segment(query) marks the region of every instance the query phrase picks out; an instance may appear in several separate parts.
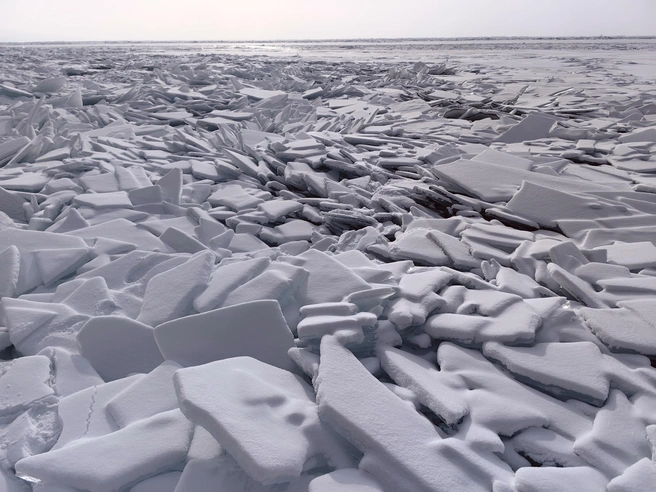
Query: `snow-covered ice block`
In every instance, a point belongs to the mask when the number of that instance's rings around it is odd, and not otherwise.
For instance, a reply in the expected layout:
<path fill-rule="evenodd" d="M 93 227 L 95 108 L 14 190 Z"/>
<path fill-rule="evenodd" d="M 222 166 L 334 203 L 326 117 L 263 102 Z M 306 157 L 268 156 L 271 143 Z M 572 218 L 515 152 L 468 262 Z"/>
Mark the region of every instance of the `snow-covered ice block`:
<path fill-rule="evenodd" d="M 264 485 L 288 482 L 300 476 L 307 461 L 317 455 L 322 455 L 334 467 L 348 467 L 352 462 L 344 444 L 319 418 L 312 388 L 299 376 L 248 357 L 237 357 L 199 366 L 182 369 L 175 373 L 174 381 L 182 411 L 193 422 L 206 428 L 251 477 Z"/>
<path fill-rule="evenodd" d="M 0 181 L 0 184 L 5 190 L 20 191 L 32 193 L 39 193 L 50 179 L 50 178 L 40 173 L 25 172 L 16 177 Z"/>
<path fill-rule="evenodd" d="M 214 309 L 222 304 L 227 296 L 234 291 L 237 287 L 246 283 L 264 271 L 270 263 L 269 258 L 256 258 L 249 260 L 221 265 L 215 271 L 207 287 L 194 301 L 194 308 L 199 312 L 205 312 Z"/>
<path fill-rule="evenodd" d="M 65 485 L 91 492 L 117 492 L 144 479 L 169 469 L 185 459 L 191 438 L 192 425 L 179 410 L 173 410 L 136 423 L 113 433 L 93 439 L 84 440 L 47 453 L 26 458 L 16 463 L 16 474 L 25 480 L 36 483 Z"/>
<path fill-rule="evenodd" d="M 181 253 L 195 254 L 206 250 L 206 246 L 188 234 L 174 227 L 170 227 L 159 236 L 160 240 L 169 246 L 174 250 Z"/>
<path fill-rule="evenodd" d="M 33 406 L 25 412 L 20 414 L 0 431 L 0 438 L 3 443 L 2 461 L 4 466 L 14 467 L 15 463 L 24 458 L 42 453 L 50 449 L 57 439 L 61 430 L 61 424 L 58 417 L 56 402 L 52 401 L 47 403 L 43 402 Z"/>
<path fill-rule="evenodd" d="M 294 344 L 293 336 L 283 316 L 279 303 L 275 300 L 258 300 L 215 310 L 164 323 L 155 328 L 155 338 L 162 353 L 166 359 L 175 361 L 183 366 L 193 366 L 238 356 L 249 356 L 269 364 L 288 370 L 294 370 L 294 364 L 286 353 Z"/>
<path fill-rule="evenodd" d="M 640 492 L 648 490 L 653 487 L 656 479 L 656 465 L 654 461 L 648 458 L 644 458 L 637 462 L 627 469 L 623 474 L 613 479 L 608 485 L 607 492 Z"/>
<path fill-rule="evenodd" d="M 12 245 L 5 248 L 4 250 L 0 251 L 0 297 L 11 297 L 13 296 L 17 286 L 19 278 L 20 266 L 20 253 L 17 247 Z"/>
<path fill-rule="evenodd" d="M 176 319 L 188 314 L 194 300 L 204 289 L 208 284 L 215 257 L 213 253 L 208 251 L 202 251 L 189 258 L 185 263 L 155 276 L 148 282 L 144 296 L 144 301 L 141 311 L 137 320 L 154 327 L 167 321 Z"/>
<path fill-rule="evenodd" d="M 61 279 L 75 272 L 90 259 L 89 250 L 86 248 L 71 248 L 67 249 L 48 249 L 36 251 L 34 254 L 40 275 L 44 285 L 49 286 Z"/>
<path fill-rule="evenodd" d="M 543 321 L 531 306 L 518 296 L 490 290 L 473 290 L 460 286 L 451 286 L 441 293 L 453 308 L 446 307 L 428 318 L 422 329 L 435 339 L 456 340 L 470 344 L 476 344 L 488 341 L 497 341 L 509 343 L 526 343 L 534 340 L 535 332 Z"/>
<path fill-rule="evenodd" d="M 427 406 L 449 426 L 454 426 L 464 418 L 469 412 L 466 402 L 459 393 L 457 380 L 451 381 L 444 375 L 439 375 L 434 364 L 409 353 L 390 347 L 380 347 L 377 352 L 381 365 L 394 381 L 403 388 L 410 390 L 421 403 Z"/>
<path fill-rule="evenodd" d="M 574 452 L 596 468 L 609 476 L 618 476 L 625 472 L 628 467 L 646 457 L 651 458 L 652 454 L 647 438 L 646 423 L 635 411 L 633 403 L 619 390 L 611 390 L 608 401 L 599 411 L 595 417 L 592 429 L 577 440 L 574 446 Z"/>
<path fill-rule="evenodd" d="M 578 398 L 601 405 L 609 395 L 610 380 L 604 357 L 595 343 L 587 342 L 559 343 L 538 343 L 531 347 L 509 347 L 496 342 L 486 342 L 483 346 L 483 352 L 485 356 L 499 363 L 521 381 L 562 399 Z"/>
<path fill-rule="evenodd" d="M 270 221 L 278 220 L 282 217 L 292 214 L 299 211 L 303 208 L 302 204 L 296 201 L 290 200 L 271 200 L 266 202 L 262 203 L 257 206 L 257 210 L 265 214 L 266 218 Z"/>
<path fill-rule="evenodd" d="M 74 199 L 74 203 L 80 206 L 88 206 L 99 210 L 119 208 L 132 208 L 132 203 L 129 198 L 127 192 L 123 191 L 115 191 L 117 192 L 97 193 L 88 193 L 77 195 Z"/>
<path fill-rule="evenodd" d="M 133 206 L 135 206 L 162 202 L 163 198 L 162 187 L 157 185 L 156 185 L 135 189 L 129 192 L 128 196 Z"/>
<path fill-rule="evenodd" d="M 337 333 L 349 333 L 356 338 L 360 338 L 364 337 L 363 326 L 371 327 L 376 324 L 377 318 L 375 314 L 364 312 L 350 315 L 324 315 L 306 316 L 297 326 L 299 340 L 317 340 L 326 335 L 333 335 Z"/>
<path fill-rule="evenodd" d="M 148 373 L 164 361 L 157 345 L 152 327 L 126 317 L 118 316 L 102 316 L 89 319 L 77 335 L 80 348 L 80 353 L 86 358 L 105 381 L 110 381 L 123 378 L 132 373 Z"/>
<path fill-rule="evenodd" d="M 471 159 L 477 161 L 493 163 L 519 169 L 530 170 L 533 166 L 533 161 L 524 157 L 522 157 L 492 149 L 487 149 Z"/>
<path fill-rule="evenodd" d="M 208 198 L 208 202 L 213 206 L 225 206 L 236 211 L 242 211 L 256 208 L 260 204 L 264 203 L 263 199 L 255 194 L 250 193 L 249 190 L 237 185 L 228 185 L 219 189 Z"/>
<path fill-rule="evenodd" d="M 14 155 L 28 144 L 30 143 L 30 139 L 25 136 L 20 136 L 22 137 L 12 139 L 5 141 L 0 144 L 0 161 L 1 161 L 14 156 Z"/>
<path fill-rule="evenodd" d="M 20 270 L 15 292 L 16 296 L 22 294 L 41 284 L 43 280 L 36 260 L 36 252 L 47 250 L 65 250 L 69 249 L 86 250 L 87 246 L 81 238 L 37 231 L 14 229 L 4 229 L 0 235 L 0 252 L 14 245 L 20 252 Z"/>
<path fill-rule="evenodd" d="M 39 93 L 54 93 L 59 91 L 67 85 L 67 81 L 66 77 L 60 76 L 61 77 L 49 78 L 45 79 L 39 82 L 32 90 L 32 92 Z"/>
<path fill-rule="evenodd" d="M 516 169 L 501 165 L 470 160 L 461 160 L 456 162 L 432 167 L 432 172 L 439 178 L 445 181 L 450 187 L 454 187 L 487 202 L 509 201 L 521 187 L 523 182 L 530 182 L 545 187 L 552 187 L 563 192 L 611 191 L 611 187 L 590 181 L 575 179 L 569 179 L 559 176 L 551 176 L 535 172 Z"/>
<path fill-rule="evenodd" d="M 175 491 L 178 492 L 213 492 L 222 486 L 229 485 L 237 487 L 244 486 L 244 480 L 238 478 L 239 473 L 238 469 L 231 469 L 225 470 L 223 462 L 216 459 L 192 459 L 186 465 Z M 228 477 L 232 478 L 231 482 L 225 483 Z"/>
<path fill-rule="evenodd" d="M 10 361 L 0 361 L 0 385 L 3 389 L 0 399 L 0 416 L 5 417 L 11 416 L 26 410 L 31 406 L 37 403 L 46 403 L 56 401 L 54 390 L 50 387 L 50 360 L 45 356 L 31 356 L 23 357 Z"/>
<path fill-rule="evenodd" d="M 421 265 L 439 266 L 450 265 L 451 261 L 442 248 L 441 249 L 429 235 L 429 231 L 420 229 L 415 229 L 406 233 L 391 244 L 389 249 L 391 257 L 396 260 L 410 260 Z"/>
<path fill-rule="evenodd" d="M 613 351 L 634 353 L 638 353 L 649 356 L 656 356 L 656 324 L 648 313 L 653 312 L 653 301 L 650 300 L 627 302 L 615 309 L 605 309 L 583 308 L 579 310 L 579 314 L 585 323 L 599 339 Z"/>
<path fill-rule="evenodd" d="M 107 403 L 117 394 L 144 376 L 139 374 L 118 380 L 87 388 L 60 399 L 57 409 L 58 417 L 62 423 L 62 430 L 53 449 L 58 449 L 77 441 L 106 435 L 118 430 L 118 426 L 106 408 Z"/>
<path fill-rule="evenodd" d="M 449 426 L 456 425 L 463 416 L 470 415 L 472 426 L 481 427 L 498 435 L 513 435 L 526 428 L 547 426 L 562 435 L 571 439 L 589 430 L 593 424 L 588 417 L 572 406 L 525 385 L 510 377 L 475 350 L 464 349 L 447 342 L 440 344 L 437 355 L 437 366 L 414 355 L 390 348 L 378 352 L 382 365 L 397 383 L 412 390 L 423 404 L 427 406 Z M 504 411 L 502 417 L 498 412 L 498 405 L 504 405 Z M 475 389 L 463 391 L 475 381 Z M 504 401 L 514 401 L 514 406 L 505 405 Z"/>
<path fill-rule="evenodd" d="M 574 441 L 555 432 L 550 429 L 531 427 L 514 436 L 508 441 L 506 441 L 506 450 L 509 443 L 514 450 L 522 456 L 544 466 L 560 466 L 564 467 L 585 466 L 589 465 L 586 461 L 574 453 L 573 448 Z"/>
<path fill-rule="evenodd" d="M 323 337 L 321 347 L 321 359 L 317 381 L 317 399 L 322 417 L 365 454 L 358 468 L 368 473 L 387 490 L 450 491 L 465 488 L 472 491 L 489 492 L 495 482 L 510 483 L 512 479 L 512 471 L 502 462 L 481 456 L 461 441 L 443 440 L 431 422 L 389 390 L 365 369 L 359 361 L 333 337 Z M 473 476 L 471 470 L 477 470 Z"/>
<path fill-rule="evenodd" d="M 615 244 L 598 248 L 607 252 L 608 263 L 611 263 L 624 266 L 628 268 L 632 271 L 656 267 L 656 245 L 652 242 L 616 243 Z"/>
<path fill-rule="evenodd" d="M 267 90 L 253 87 L 251 88 L 244 88 L 239 91 L 239 93 L 247 96 L 257 101 L 277 96 L 285 95 L 286 93 L 282 91 L 276 90 Z"/>
<path fill-rule="evenodd" d="M 105 383 L 104 381 L 92 366 L 87 359 L 79 355 L 60 348 L 47 348 L 38 353 L 50 359 L 52 368 L 52 386 L 58 397 L 62 398 L 87 388 Z"/>
<path fill-rule="evenodd" d="M 530 276 L 524 273 L 521 273 L 512 268 L 501 266 L 496 260 L 492 259 L 488 262 L 482 262 L 481 267 L 484 276 L 492 285 L 497 287 L 500 291 L 520 296 L 525 299 L 541 298 L 546 297 L 555 297 L 556 294 L 544 286 L 540 284 Z"/>
<path fill-rule="evenodd" d="M 649 142 L 656 143 L 656 128 L 647 128 L 640 130 L 635 130 L 632 132 L 623 135 L 619 137 L 619 141 L 623 143 L 640 142 Z"/>
<path fill-rule="evenodd" d="M 4 188 L 0 187 L 0 211 L 14 221 L 21 223 L 26 223 L 28 219 L 27 218 L 24 205 L 27 201 L 17 193 L 5 190 Z"/>
<path fill-rule="evenodd" d="M 112 239 L 135 245 L 136 249 L 147 251 L 154 251 L 169 252 L 170 248 L 163 243 L 159 238 L 124 218 L 118 218 L 80 229 L 69 232 L 65 235 L 58 235 L 62 237 L 75 236 L 87 240 L 92 240 L 102 238 Z"/>
<path fill-rule="evenodd" d="M 332 257 L 319 251 L 311 249 L 296 257 L 285 257 L 281 260 L 304 269 L 309 273 L 307 284 L 300 286 L 297 292 L 297 298 L 303 305 L 342 301 L 346 296 L 353 292 L 369 289 L 371 286 L 350 270 Z"/>
<path fill-rule="evenodd" d="M 196 425 L 188 454 L 188 461 L 195 459 L 210 460 L 217 458 L 225 454 L 225 450 L 221 446 L 211 434 L 207 430 L 200 426 Z"/>
<path fill-rule="evenodd" d="M 78 179 L 78 183 L 86 190 L 91 192 L 90 194 L 92 197 L 94 193 L 114 193 L 119 191 L 119 186 L 118 181 L 115 175 L 111 173 L 104 173 L 102 174 L 88 174 Z M 124 197 L 124 194 L 119 195 Z"/>
<path fill-rule="evenodd" d="M 388 319 L 394 323 L 398 329 L 403 330 L 412 326 L 417 326 L 425 323 L 427 316 L 446 302 L 436 292 L 444 288 L 453 276 L 436 268 L 429 271 L 405 274 L 401 277 L 398 294 L 392 298 L 386 310 Z"/>
<path fill-rule="evenodd" d="M 262 300 L 266 299 L 277 300 L 281 305 L 285 305 L 297 289 L 307 283 L 308 272 L 302 268 L 294 267 L 290 265 L 273 263 L 266 271 L 249 281 L 238 287 L 226 297 L 223 306 L 229 306 L 255 300 Z M 274 269 L 272 267 L 287 267 L 283 270 L 278 268 Z"/>
<path fill-rule="evenodd" d="M 533 140 L 547 137 L 551 129 L 556 122 L 556 119 L 550 116 L 537 113 L 531 113 L 519 123 L 508 130 L 496 139 L 497 142 L 512 143 L 521 142 L 529 140 Z"/>
<path fill-rule="evenodd" d="M 142 298 L 148 283 L 154 276 L 171 269 L 184 263 L 189 259 L 187 255 L 174 255 L 137 250 L 121 256 L 108 264 L 100 266 L 78 276 L 77 279 L 90 279 L 100 277 L 104 279 L 109 289 L 128 292 Z"/>
<path fill-rule="evenodd" d="M 611 203 L 593 196 L 577 195 L 556 189 L 525 181 L 517 193 L 507 204 L 506 209 L 520 216 L 528 219 L 544 227 L 556 228 L 559 220 L 584 220 L 631 215 L 627 206 L 617 202 Z"/>
<path fill-rule="evenodd" d="M 173 373 L 182 367 L 173 361 L 165 361 L 157 367 L 108 401 L 106 408 L 121 429 L 139 420 L 145 419 L 160 413 L 178 408 L 178 404 L 173 385 Z"/>
<path fill-rule="evenodd" d="M 524 468 L 520 468 L 517 472 L 515 482 L 515 488 L 517 492 L 551 492 L 555 490 L 566 492 L 586 492 L 605 491 L 609 480 L 603 474 L 591 467 L 585 466 L 579 467 L 564 468 L 548 467 L 534 468 L 530 467 Z"/>
<path fill-rule="evenodd" d="M 213 492 L 217 490 L 259 492 L 271 492 L 281 490 L 288 492 L 307 492 L 309 483 L 314 476 L 304 474 L 297 480 L 288 484 L 263 485 L 248 476 L 232 457 L 224 453 L 219 459 L 193 459 L 188 462 L 180 479 L 176 492 Z"/>

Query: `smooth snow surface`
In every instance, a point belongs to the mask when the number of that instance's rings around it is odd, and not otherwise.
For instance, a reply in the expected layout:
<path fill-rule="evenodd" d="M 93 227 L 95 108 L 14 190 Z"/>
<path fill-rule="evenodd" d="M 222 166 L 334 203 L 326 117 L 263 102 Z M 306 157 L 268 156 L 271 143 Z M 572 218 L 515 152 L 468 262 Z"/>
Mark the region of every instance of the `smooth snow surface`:
<path fill-rule="evenodd" d="M 0 47 L 0 492 L 656 492 L 656 163 L 656 98 L 653 41 L 572 41 L 463 44 L 445 64 L 435 44 L 331 43 L 265 45 L 83 45 Z"/>

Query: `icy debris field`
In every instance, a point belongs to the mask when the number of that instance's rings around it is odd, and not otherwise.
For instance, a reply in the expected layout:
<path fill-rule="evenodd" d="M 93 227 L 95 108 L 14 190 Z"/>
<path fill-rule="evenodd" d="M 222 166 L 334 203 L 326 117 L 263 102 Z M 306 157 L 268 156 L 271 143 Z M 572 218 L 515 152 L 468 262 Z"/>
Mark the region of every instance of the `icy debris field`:
<path fill-rule="evenodd" d="M 421 50 L 290 53 L 223 53 L 189 47 L 111 46 L 0 47 L 0 491 L 5 492 L 351 492 L 648 492 L 656 490 L 656 184 L 656 94 L 654 50 L 532 51 L 450 53 L 448 63 L 435 51 L 417 63 Z"/>

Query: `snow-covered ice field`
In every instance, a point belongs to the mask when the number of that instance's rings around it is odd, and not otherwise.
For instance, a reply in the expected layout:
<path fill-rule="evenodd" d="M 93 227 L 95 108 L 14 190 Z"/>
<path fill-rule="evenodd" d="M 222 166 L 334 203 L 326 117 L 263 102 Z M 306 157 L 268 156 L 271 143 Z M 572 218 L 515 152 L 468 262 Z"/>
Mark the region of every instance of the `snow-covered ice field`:
<path fill-rule="evenodd" d="M 374 492 L 656 492 L 656 267 L 656 39 L 522 40 L 223 43 L 0 45 L 0 492 Z"/>

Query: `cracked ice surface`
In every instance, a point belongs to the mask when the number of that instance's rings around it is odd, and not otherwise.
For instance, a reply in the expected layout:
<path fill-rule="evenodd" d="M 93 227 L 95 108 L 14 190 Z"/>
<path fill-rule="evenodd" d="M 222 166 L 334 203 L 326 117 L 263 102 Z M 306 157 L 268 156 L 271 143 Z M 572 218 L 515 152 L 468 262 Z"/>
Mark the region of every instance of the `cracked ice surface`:
<path fill-rule="evenodd" d="M 656 489 L 656 175 L 656 94 L 653 40 L 448 42 L 131 45 L 0 46 L 0 492 L 202 492 L 206 491 L 337 492 L 359 491 L 496 492 L 648 492 Z"/>

